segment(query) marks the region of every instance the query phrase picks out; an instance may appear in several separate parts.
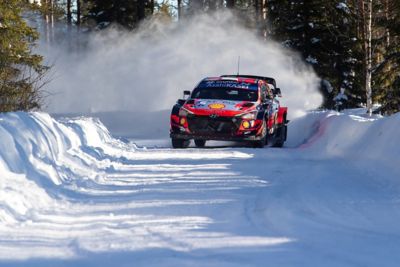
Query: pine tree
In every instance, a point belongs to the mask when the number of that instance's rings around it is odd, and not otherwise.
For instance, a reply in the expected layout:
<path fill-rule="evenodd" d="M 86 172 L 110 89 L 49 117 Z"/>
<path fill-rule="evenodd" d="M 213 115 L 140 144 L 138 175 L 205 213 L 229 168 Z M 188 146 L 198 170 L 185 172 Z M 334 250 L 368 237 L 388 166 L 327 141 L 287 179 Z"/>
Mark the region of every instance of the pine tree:
<path fill-rule="evenodd" d="M 100 29 L 104 28 L 108 26 L 112 23 L 117 23 L 123 26 L 131 29 L 135 27 L 137 23 L 138 19 L 137 20 L 138 12 L 138 7 L 136 1 L 129 0 L 125 1 L 111 0 L 91 0 L 91 6 L 85 19 L 86 20 L 93 20 Z"/>
<path fill-rule="evenodd" d="M 40 108 L 43 95 L 41 90 L 43 83 L 43 78 L 45 73 L 48 68 L 42 65 L 42 57 L 31 52 L 34 41 L 38 39 L 38 34 L 33 28 L 29 27 L 21 15 L 26 6 L 24 1 L 16 0 L 4 0 L 0 2 L 0 112 L 23 110 L 30 110 Z"/>
<path fill-rule="evenodd" d="M 286 37 L 287 39 L 286 31 L 286 27 L 288 23 L 288 20 L 286 16 L 289 15 L 289 1 L 287 0 L 269 0 L 268 3 L 268 19 L 270 23 L 271 36 L 278 40 L 285 40 Z"/>
<path fill-rule="evenodd" d="M 137 26 L 140 21 L 144 19 L 149 15 L 153 14 L 155 6 L 154 1 L 142 0 L 123 0 L 125 1 L 117 0 L 91 0 L 85 1 L 85 5 L 87 8 L 87 14 L 84 15 L 84 19 L 86 22 L 91 21 L 95 21 L 97 27 L 101 29 L 106 27 L 113 23 L 116 23 L 128 29 L 133 29 Z"/>
<path fill-rule="evenodd" d="M 321 87 L 321 91 L 325 98 L 324 106 L 328 108 L 334 108 L 338 94 L 342 92 L 347 98 L 347 106 L 356 106 L 360 104 L 361 100 L 358 96 L 361 90 L 359 77 L 355 75 L 360 67 L 360 48 L 357 41 L 356 34 L 356 25 L 351 10 L 351 5 L 345 1 L 340 1 L 336 0 L 330 1 L 310 0 L 304 1 L 269 0 L 269 12 L 272 26 L 271 29 L 271 36 L 280 41 L 286 46 L 291 48 L 300 53 L 305 61 L 311 65 L 322 80 Z"/>

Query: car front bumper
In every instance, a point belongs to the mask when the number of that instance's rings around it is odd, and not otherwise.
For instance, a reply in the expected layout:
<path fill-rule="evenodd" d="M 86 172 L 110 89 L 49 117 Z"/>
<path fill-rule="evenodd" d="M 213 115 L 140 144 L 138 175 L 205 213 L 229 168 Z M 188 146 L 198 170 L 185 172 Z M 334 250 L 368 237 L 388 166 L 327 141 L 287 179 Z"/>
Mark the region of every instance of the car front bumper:
<path fill-rule="evenodd" d="M 177 139 L 189 140 L 193 139 L 206 140 L 227 141 L 257 141 L 262 139 L 264 137 L 260 136 L 256 136 L 255 133 L 244 134 L 242 135 L 236 136 L 220 134 L 198 134 L 178 133 L 170 133 L 170 138 Z"/>

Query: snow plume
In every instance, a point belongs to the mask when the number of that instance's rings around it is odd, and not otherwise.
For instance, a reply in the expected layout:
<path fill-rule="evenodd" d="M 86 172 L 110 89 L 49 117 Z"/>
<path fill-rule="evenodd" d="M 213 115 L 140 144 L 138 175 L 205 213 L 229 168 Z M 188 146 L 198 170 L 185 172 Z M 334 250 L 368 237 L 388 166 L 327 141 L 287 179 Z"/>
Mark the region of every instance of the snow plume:
<path fill-rule="evenodd" d="M 61 45 L 48 48 L 42 52 L 50 62 L 54 62 L 55 76 L 48 89 L 53 96 L 48 99 L 49 105 L 47 111 L 57 113 L 81 113 L 148 110 L 153 111 L 169 109 L 182 94 L 182 90 L 191 90 L 204 77 L 225 74 L 236 74 L 238 57 L 240 56 L 240 72 L 244 74 L 262 75 L 275 77 L 284 95 L 283 101 L 291 110 L 290 114 L 292 118 L 303 114 L 305 110 L 316 108 L 321 104 L 322 98 L 318 90 L 319 80 L 313 71 L 302 63 L 297 55 L 284 49 L 274 42 L 261 40 L 252 32 L 242 27 L 230 13 L 218 13 L 213 15 L 202 15 L 180 23 L 175 22 L 167 23 L 155 20 L 144 23 L 137 32 L 128 32 L 115 29 L 89 34 L 88 45 L 76 52 L 72 52 Z"/>

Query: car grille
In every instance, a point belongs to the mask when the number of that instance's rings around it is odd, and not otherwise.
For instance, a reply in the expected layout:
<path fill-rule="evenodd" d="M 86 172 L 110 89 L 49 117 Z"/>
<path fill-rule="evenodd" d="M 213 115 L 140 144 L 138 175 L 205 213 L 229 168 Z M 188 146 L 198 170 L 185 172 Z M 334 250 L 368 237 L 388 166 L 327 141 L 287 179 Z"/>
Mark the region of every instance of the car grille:
<path fill-rule="evenodd" d="M 231 117 L 220 117 L 212 118 L 208 116 L 191 116 L 193 117 L 188 117 L 188 121 L 189 129 L 193 134 L 202 134 L 207 135 L 211 134 L 232 135 L 238 131 L 241 121 L 238 119 L 234 122 Z"/>

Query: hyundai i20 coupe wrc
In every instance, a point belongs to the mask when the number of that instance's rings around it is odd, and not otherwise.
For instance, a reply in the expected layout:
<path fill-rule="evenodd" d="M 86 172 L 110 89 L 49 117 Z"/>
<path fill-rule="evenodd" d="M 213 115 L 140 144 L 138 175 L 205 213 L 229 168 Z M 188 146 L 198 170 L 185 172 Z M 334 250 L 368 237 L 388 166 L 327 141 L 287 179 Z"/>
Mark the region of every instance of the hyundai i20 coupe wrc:
<path fill-rule="evenodd" d="M 273 78 L 249 75 L 223 75 L 219 77 L 211 77 L 203 79 L 192 91 L 184 91 L 184 99 L 178 99 L 171 112 L 170 136 L 173 148 L 187 148 L 193 138 L 196 147 L 204 147 L 207 140 L 236 141 L 248 142 L 254 147 L 263 148 L 266 144 L 276 147 L 282 147 L 287 137 L 287 107 L 281 107 L 277 97 L 282 95 Z"/>

